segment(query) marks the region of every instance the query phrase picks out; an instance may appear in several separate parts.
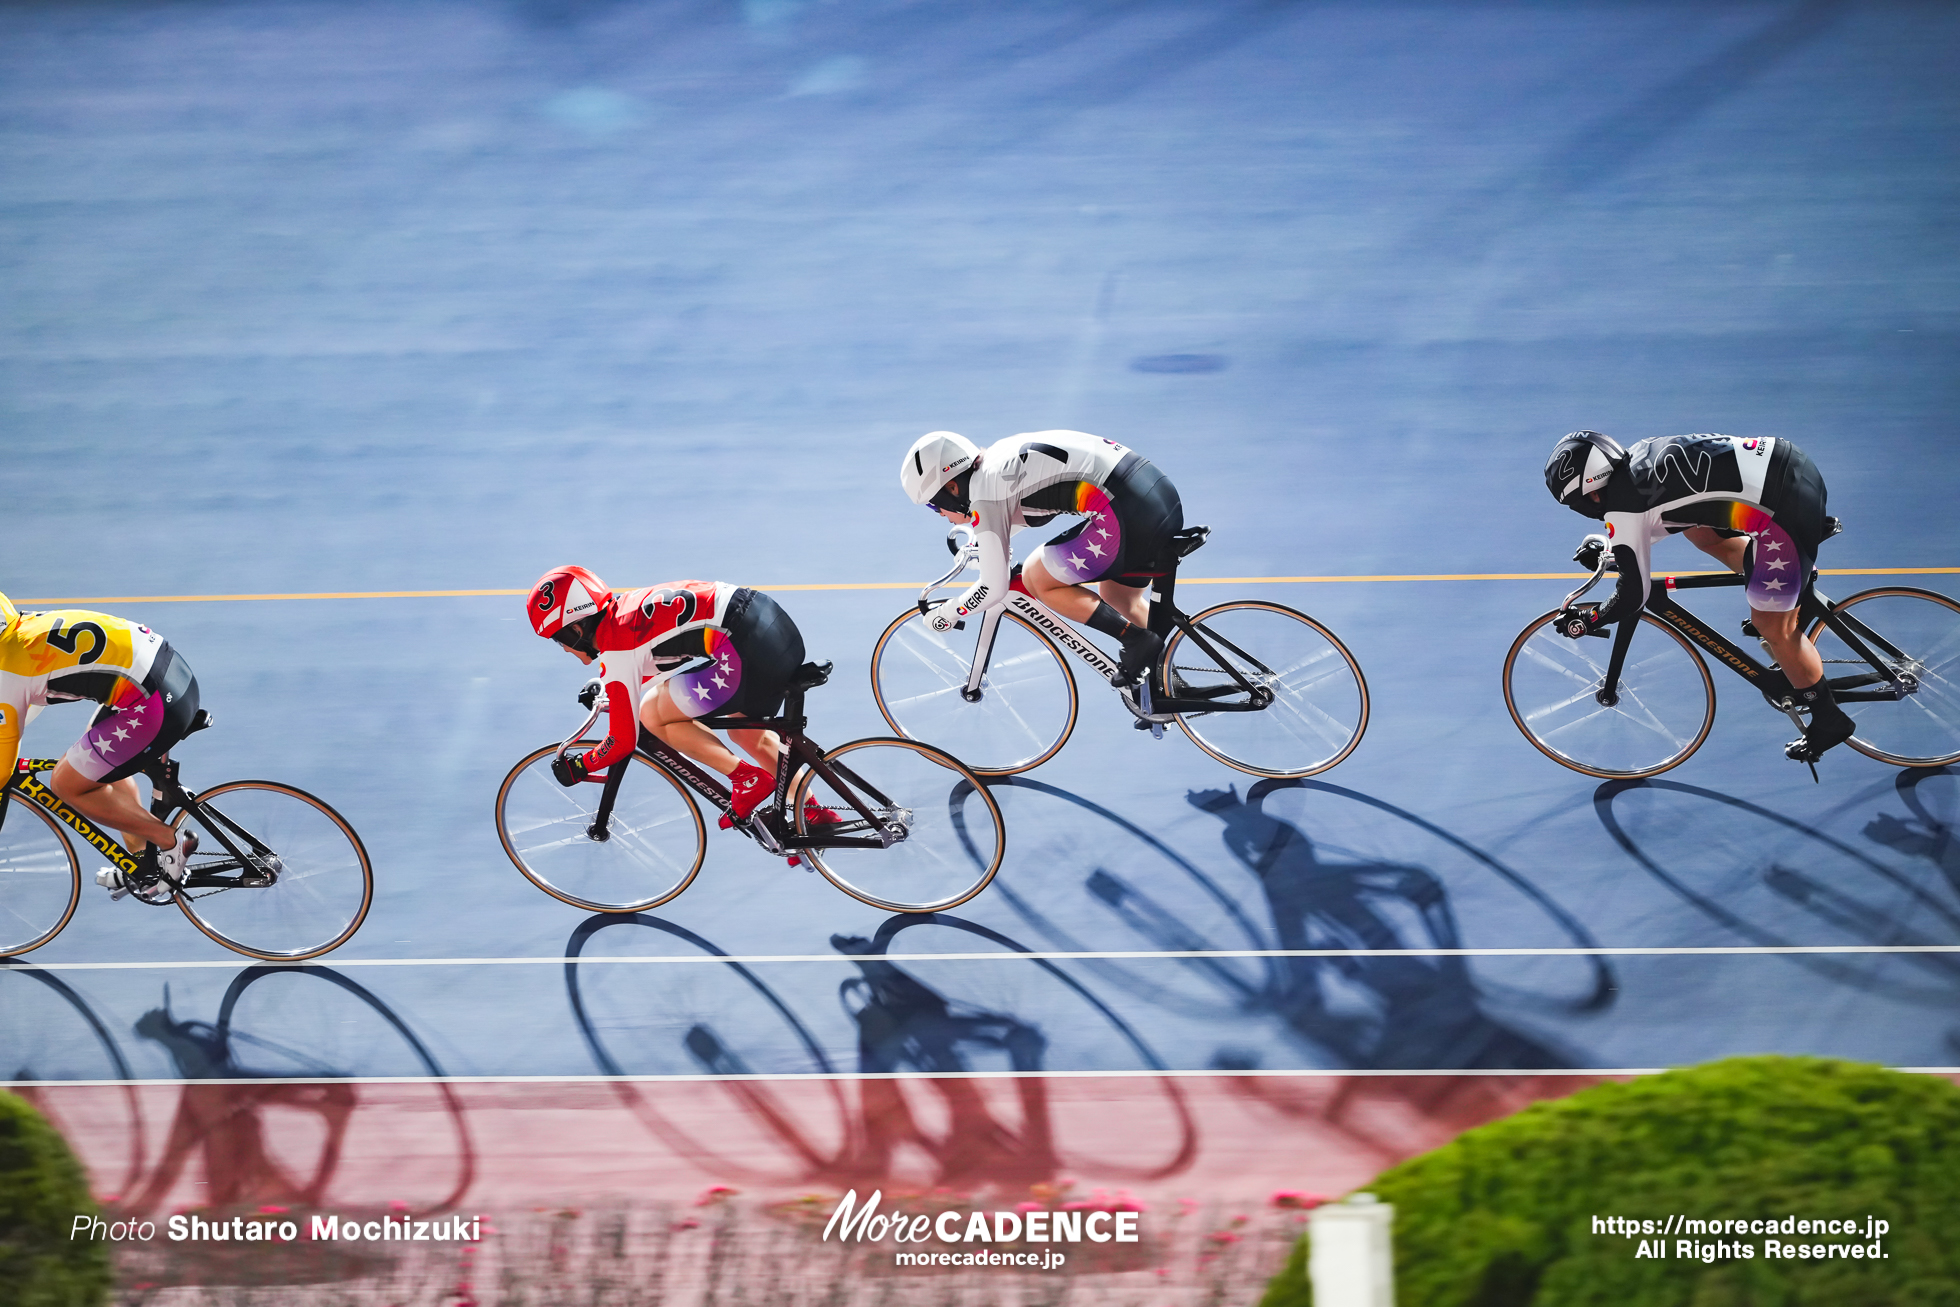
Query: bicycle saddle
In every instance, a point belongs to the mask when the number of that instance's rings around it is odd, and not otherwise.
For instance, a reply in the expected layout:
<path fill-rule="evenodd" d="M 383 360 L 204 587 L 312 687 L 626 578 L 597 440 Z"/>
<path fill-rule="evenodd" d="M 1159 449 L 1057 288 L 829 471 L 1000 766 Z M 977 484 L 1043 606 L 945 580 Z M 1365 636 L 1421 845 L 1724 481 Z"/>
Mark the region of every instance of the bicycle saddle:
<path fill-rule="evenodd" d="M 1169 537 L 1169 549 L 1173 558 L 1182 559 L 1194 552 L 1205 544 L 1211 529 L 1209 526 L 1199 525 L 1178 531 Z"/>
<path fill-rule="evenodd" d="M 792 685 L 799 689 L 808 689 L 823 685 L 828 681 L 833 667 L 832 662 L 806 662 L 797 668 L 792 678 Z"/>

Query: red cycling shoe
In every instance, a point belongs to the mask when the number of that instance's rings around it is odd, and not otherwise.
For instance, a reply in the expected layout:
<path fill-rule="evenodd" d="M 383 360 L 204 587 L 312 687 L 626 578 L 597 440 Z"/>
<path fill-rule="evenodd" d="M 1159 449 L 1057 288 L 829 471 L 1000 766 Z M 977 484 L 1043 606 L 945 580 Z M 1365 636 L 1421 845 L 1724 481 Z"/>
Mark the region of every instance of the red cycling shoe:
<path fill-rule="evenodd" d="M 729 779 L 731 791 L 731 813 L 736 820 L 746 820 L 773 792 L 775 779 L 772 774 L 748 762 L 740 762 Z"/>
<path fill-rule="evenodd" d="M 803 812 L 803 820 L 806 827 L 824 826 L 841 824 L 845 819 L 834 810 L 818 803 L 814 796 L 806 796 Z"/>

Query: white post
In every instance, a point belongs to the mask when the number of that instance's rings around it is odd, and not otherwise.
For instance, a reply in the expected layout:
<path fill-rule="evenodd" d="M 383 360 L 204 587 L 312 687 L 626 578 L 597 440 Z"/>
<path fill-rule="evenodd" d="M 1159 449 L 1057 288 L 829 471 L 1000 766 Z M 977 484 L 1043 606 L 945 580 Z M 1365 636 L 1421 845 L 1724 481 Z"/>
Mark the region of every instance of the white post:
<path fill-rule="evenodd" d="M 1373 1194 L 1357 1193 L 1338 1203 L 1321 1205 L 1309 1214 L 1310 1249 L 1308 1271 L 1315 1307 L 1394 1307 L 1391 1240 L 1392 1205 L 1379 1203 Z"/>

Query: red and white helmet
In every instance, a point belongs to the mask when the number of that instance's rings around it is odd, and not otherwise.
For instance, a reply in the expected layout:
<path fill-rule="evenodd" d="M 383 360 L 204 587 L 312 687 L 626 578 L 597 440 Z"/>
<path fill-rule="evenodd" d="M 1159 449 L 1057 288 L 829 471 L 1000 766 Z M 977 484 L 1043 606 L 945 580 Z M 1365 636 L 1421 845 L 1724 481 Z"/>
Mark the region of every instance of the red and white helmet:
<path fill-rule="evenodd" d="M 609 610 L 612 600 L 611 591 L 602 580 L 584 567 L 562 565 L 548 570 L 534 583 L 527 600 L 527 613 L 536 634 L 542 637 L 557 639 L 564 628 Z"/>

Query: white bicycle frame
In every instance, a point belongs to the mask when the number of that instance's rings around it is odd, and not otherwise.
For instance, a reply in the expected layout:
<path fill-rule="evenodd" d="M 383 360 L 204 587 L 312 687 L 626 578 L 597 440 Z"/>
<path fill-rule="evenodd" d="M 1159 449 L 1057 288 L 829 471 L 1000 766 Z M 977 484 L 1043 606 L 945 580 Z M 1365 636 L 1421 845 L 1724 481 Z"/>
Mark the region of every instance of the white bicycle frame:
<path fill-rule="evenodd" d="M 1004 605 L 980 614 L 980 628 L 967 682 L 960 694 L 971 703 L 982 695 L 982 685 L 1003 615 L 1011 610 L 1091 668 L 1104 682 L 1113 684 L 1119 668 L 1096 646 L 1081 637 L 1071 624 L 1025 591 L 1011 589 Z M 1138 682 L 1135 696 L 1118 688 L 1124 706 L 1139 720 L 1150 723 L 1154 734 L 1161 735 L 1162 726 L 1171 716 L 1151 714 L 1148 675 Z M 955 565 L 941 577 L 925 586 L 918 601 L 923 611 L 932 592 L 945 586 L 978 562 L 979 548 L 968 533 L 968 542 L 957 549 Z M 1153 586 L 1150 596 L 1153 603 L 1159 599 Z M 965 529 L 955 528 L 955 535 Z"/>

